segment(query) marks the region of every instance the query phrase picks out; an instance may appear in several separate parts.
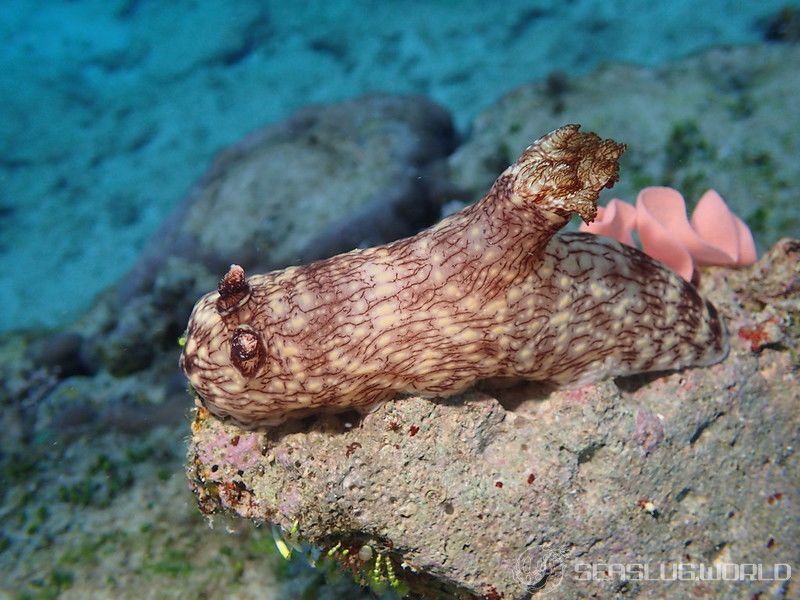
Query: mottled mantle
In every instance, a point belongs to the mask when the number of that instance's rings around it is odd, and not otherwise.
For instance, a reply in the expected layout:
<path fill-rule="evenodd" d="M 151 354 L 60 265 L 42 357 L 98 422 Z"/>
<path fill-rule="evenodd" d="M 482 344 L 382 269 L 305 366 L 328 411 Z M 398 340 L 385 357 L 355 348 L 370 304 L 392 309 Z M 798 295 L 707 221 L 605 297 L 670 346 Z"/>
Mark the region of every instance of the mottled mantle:
<path fill-rule="evenodd" d="M 233 265 L 216 290 L 198 301 L 190 320 L 180 364 L 207 409 L 220 417 L 230 416 L 244 426 L 273 425 L 314 411 L 369 407 L 402 394 L 446 397 L 463 391 L 478 381 L 490 379 L 525 379 L 571 386 L 612 376 L 713 364 L 727 354 L 726 336 L 715 309 L 690 286 L 658 262 L 620 243 L 587 234 L 557 234 L 574 213 L 589 221 L 594 219 L 599 192 L 617 181 L 618 160 L 625 147 L 569 124 L 536 141 L 501 175 L 483 199 L 417 235 L 382 246 L 352 252 L 307 265 L 247 278 L 240 267 Z"/>
<path fill-rule="evenodd" d="M 443 401 L 409 398 L 386 403 L 361 420 L 350 414 L 324 416 L 265 431 L 245 431 L 198 408 L 189 449 L 188 476 L 204 512 L 228 511 L 259 522 L 274 521 L 289 531 L 295 523 L 298 537 L 320 547 L 358 550 L 365 543 L 390 557 L 399 576 L 425 597 L 480 597 L 527 598 L 539 577 L 528 565 L 546 555 L 559 557 L 568 568 L 576 561 L 595 562 L 795 563 L 800 551 L 798 432 L 800 321 L 800 242 L 784 240 L 757 264 L 744 270 L 709 269 L 702 272 L 702 291 L 714 302 L 731 328 L 731 354 L 723 364 L 659 377 L 624 379 L 548 394 L 531 386 L 487 394 L 478 390 Z M 547 598 L 614 597 L 624 587 L 626 597 L 651 598 L 795 597 L 797 582 L 623 582 L 611 579 L 589 583 L 566 576 L 556 589 L 556 577 L 549 578 Z"/>

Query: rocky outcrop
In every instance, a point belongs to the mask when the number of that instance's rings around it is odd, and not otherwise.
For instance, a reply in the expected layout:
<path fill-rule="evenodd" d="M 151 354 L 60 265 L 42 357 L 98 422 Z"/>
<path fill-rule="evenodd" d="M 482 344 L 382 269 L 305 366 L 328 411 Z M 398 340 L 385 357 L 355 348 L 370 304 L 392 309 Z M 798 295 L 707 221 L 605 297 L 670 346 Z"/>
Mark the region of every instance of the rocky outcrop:
<path fill-rule="evenodd" d="M 441 163 L 456 146 L 456 135 L 449 113 L 426 98 L 375 95 L 362 97 L 337 104 L 304 108 L 288 119 L 255 132 L 220 153 L 204 175 L 158 231 L 121 287 L 123 295 L 133 295 L 149 288 L 167 257 L 180 256 L 202 264 L 221 275 L 232 261 L 262 271 L 321 258 L 362 245 L 370 245 L 408 235 L 438 219 L 438 208 L 431 197 L 438 184 L 435 174 L 441 170 Z"/>

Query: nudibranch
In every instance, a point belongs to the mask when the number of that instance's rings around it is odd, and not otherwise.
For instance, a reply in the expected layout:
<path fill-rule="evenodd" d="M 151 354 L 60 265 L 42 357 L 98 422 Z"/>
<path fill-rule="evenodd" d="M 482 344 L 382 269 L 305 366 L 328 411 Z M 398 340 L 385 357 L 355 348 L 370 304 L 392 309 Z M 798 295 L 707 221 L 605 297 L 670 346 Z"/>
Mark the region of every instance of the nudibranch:
<path fill-rule="evenodd" d="M 234 264 L 215 290 L 199 300 L 190 317 L 180 365 L 204 405 L 217 416 L 230 417 L 246 428 L 272 425 L 313 411 L 362 409 L 399 395 L 448 396 L 464 390 L 479 380 L 512 378 L 575 386 L 610 376 L 710 365 L 723 359 L 728 351 L 727 335 L 715 309 L 687 282 L 655 260 L 613 240 L 585 233 L 557 233 L 575 212 L 586 221 L 594 219 L 599 191 L 616 183 L 623 145 L 579 130 L 579 125 L 565 125 L 538 140 L 501 174 L 483 199 L 412 237 L 369 249 L 359 249 L 306 265 L 249 277 Z"/>

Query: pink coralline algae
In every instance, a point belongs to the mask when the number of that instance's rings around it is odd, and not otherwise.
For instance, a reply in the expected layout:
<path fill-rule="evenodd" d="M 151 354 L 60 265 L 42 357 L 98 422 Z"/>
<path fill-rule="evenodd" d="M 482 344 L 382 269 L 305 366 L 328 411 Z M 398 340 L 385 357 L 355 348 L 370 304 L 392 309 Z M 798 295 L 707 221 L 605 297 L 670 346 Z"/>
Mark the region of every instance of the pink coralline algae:
<path fill-rule="evenodd" d="M 665 433 L 661 419 L 655 414 L 646 408 L 641 408 L 637 413 L 635 419 L 635 424 L 634 437 L 638 445 L 642 448 L 645 453 L 651 452 L 663 441 Z"/>
<path fill-rule="evenodd" d="M 634 245 L 633 232 L 638 226 L 638 236 L 644 252 L 665 264 L 687 280 L 691 280 L 695 266 L 711 265 L 722 266 L 740 266 L 752 264 L 756 259 L 756 251 L 752 235 L 746 224 L 730 210 L 720 195 L 714 190 L 708 190 L 699 200 L 690 221 L 687 216 L 684 198 L 678 191 L 668 187 L 653 186 L 642 189 L 638 195 L 635 207 L 615 198 L 605 207 L 598 207 L 597 219 L 593 223 L 580 225 L 582 231 L 610 237 L 630 246 Z"/>
<path fill-rule="evenodd" d="M 198 455 L 203 462 L 210 465 L 219 462 L 236 466 L 239 470 L 246 470 L 251 468 L 261 460 L 261 441 L 259 435 L 254 433 L 245 432 L 232 437 L 220 434 L 209 440 L 203 445 L 198 448 Z"/>

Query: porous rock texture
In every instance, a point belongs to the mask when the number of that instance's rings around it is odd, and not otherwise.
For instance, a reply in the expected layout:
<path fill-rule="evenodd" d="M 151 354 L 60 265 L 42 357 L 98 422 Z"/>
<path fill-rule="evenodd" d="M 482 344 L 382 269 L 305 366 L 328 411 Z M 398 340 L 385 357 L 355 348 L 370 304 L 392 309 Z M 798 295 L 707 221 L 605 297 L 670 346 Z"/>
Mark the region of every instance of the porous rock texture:
<path fill-rule="evenodd" d="M 188 453 L 188 476 L 204 513 L 229 512 L 259 522 L 272 521 L 302 540 L 340 556 L 348 549 L 351 557 L 367 544 L 374 551 L 362 568 L 374 569 L 375 555 L 384 554 L 415 596 L 429 598 L 624 597 L 792 597 L 799 592 L 795 581 L 647 581 L 602 574 L 609 563 L 649 563 L 654 570 L 683 563 L 718 567 L 724 563 L 788 564 L 795 568 L 800 551 L 800 524 L 797 515 L 800 378 L 800 241 L 784 239 L 755 265 L 742 270 L 710 269 L 702 271 L 701 289 L 727 320 L 733 349 L 725 362 L 709 368 L 607 381 L 575 389 L 555 391 L 529 384 L 499 390 L 484 386 L 447 400 L 408 398 L 388 402 L 364 417 L 353 414 L 319 416 L 260 431 L 244 431 L 197 408 Z M 580 564 L 601 564 L 598 580 L 581 580 Z"/>
<path fill-rule="evenodd" d="M 584 128 L 626 143 L 628 148 L 621 161 L 621 181 L 604 198 L 616 197 L 633 203 L 640 188 L 650 185 L 669 185 L 682 192 L 691 208 L 706 189 L 715 188 L 735 212 L 749 224 L 764 250 L 782 237 L 800 235 L 800 160 L 800 103 L 791 101 L 800 85 L 800 46 L 783 44 L 710 50 L 691 58 L 656 69 L 623 64 L 608 65 L 582 77 L 571 78 L 562 73 L 554 73 L 546 80 L 522 85 L 476 117 L 470 137 L 450 159 L 451 177 L 466 199 L 478 199 L 502 169 L 539 134 L 569 122 L 580 122 Z"/>

